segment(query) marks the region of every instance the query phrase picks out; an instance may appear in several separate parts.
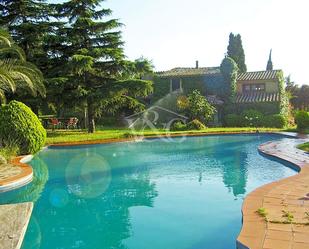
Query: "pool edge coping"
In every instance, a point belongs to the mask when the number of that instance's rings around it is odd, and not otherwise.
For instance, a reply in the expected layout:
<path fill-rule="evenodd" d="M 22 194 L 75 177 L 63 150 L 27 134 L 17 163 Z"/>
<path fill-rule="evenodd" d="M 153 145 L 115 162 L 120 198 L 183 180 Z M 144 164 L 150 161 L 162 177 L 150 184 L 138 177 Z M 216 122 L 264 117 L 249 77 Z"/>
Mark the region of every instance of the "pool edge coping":
<path fill-rule="evenodd" d="M 8 178 L 0 181 L 0 193 L 1 193 L 13 190 L 24 186 L 30 183 L 33 179 L 33 171 L 32 167 L 28 164 L 27 163 L 32 160 L 33 156 L 31 155 L 23 155 L 25 156 L 20 156 L 16 157 L 11 160 L 12 167 L 14 167 L 18 166 L 21 170 L 21 172 L 17 175 Z"/>
<path fill-rule="evenodd" d="M 267 134 L 283 135 L 286 136 L 294 137 L 299 135 L 299 133 L 292 132 L 270 131 L 262 131 L 258 132 L 254 131 L 243 131 L 245 132 L 237 131 L 233 132 L 227 131 L 229 132 L 214 132 L 188 133 L 166 134 L 162 134 L 146 136 L 141 136 L 137 135 L 136 137 L 126 138 L 118 138 L 102 139 L 82 141 L 64 142 L 57 143 L 53 143 L 46 145 L 46 148 L 63 147 L 77 146 L 86 145 L 94 145 L 107 144 L 123 142 L 131 142 L 138 141 L 140 140 L 136 138 L 146 139 L 144 140 L 150 139 L 171 138 L 184 137 L 182 136 L 193 137 L 205 136 L 228 135 L 242 135 Z"/>

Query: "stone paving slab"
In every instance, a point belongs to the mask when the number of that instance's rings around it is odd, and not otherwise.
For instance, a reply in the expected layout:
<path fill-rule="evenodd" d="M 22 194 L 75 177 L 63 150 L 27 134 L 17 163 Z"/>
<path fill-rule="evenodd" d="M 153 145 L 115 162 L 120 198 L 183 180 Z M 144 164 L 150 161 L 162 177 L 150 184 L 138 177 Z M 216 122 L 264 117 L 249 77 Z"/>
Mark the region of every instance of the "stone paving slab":
<path fill-rule="evenodd" d="M 31 215 L 33 207 L 33 203 L 29 202 L 25 203 L 5 205 L 0 205 L 0 249 L 20 249 Z"/>
<path fill-rule="evenodd" d="M 284 160 L 294 164 L 300 172 L 297 175 L 262 186 L 248 195 L 244 201 L 242 209 L 243 215 L 243 225 L 242 230 L 237 240 L 237 249 L 309 249 L 309 154 L 296 148 L 297 145 L 308 141 L 307 137 L 300 139 L 284 139 L 280 141 L 269 142 L 264 144 L 259 147 L 259 151 L 264 154 Z M 262 217 L 257 211 L 260 207 L 266 209 L 266 216 Z M 289 220 L 287 216 L 293 217 Z"/>

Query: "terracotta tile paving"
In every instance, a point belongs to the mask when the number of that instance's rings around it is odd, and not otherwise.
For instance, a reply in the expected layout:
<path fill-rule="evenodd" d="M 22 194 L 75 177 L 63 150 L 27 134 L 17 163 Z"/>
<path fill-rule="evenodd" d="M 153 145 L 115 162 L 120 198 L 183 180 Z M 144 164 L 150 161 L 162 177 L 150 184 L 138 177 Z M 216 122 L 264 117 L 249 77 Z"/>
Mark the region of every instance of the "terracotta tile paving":
<path fill-rule="evenodd" d="M 244 201 L 242 210 L 243 214 L 243 228 L 237 240 L 237 245 L 239 249 L 309 249 L 309 154 L 296 149 L 296 145 L 309 140 L 307 139 L 290 139 L 283 142 L 270 142 L 262 145 L 258 148 L 262 153 L 282 159 L 292 163 L 297 166 L 300 172 L 296 175 L 288 178 L 265 185 L 249 194 Z M 256 212 L 261 207 L 265 208 L 267 214 L 264 218 Z M 293 217 L 289 220 L 287 216 Z"/>

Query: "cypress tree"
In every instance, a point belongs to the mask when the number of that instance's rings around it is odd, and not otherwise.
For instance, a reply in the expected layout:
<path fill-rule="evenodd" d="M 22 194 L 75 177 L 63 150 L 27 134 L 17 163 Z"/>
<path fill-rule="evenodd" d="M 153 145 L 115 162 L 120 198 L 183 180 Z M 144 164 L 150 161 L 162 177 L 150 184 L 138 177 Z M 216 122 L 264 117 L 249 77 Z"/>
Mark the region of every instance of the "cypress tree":
<path fill-rule="evenodd" d="M 244 50 L 242 44 L 242 40 L 240 34 L 235 35 L 232 33 L 230 33 L 229 38 L 229 43 L 227 49 L 227 56 L 233 59 L 236 63 L 238 67 L 240 72 L 242 73 L 247 71 L 247 68 L 245 62 L 245 55 Z"/>
<path fill-rule="evenodd" d="M 269 71 L 273 70 L 272 55 L 272 50 L 270 50 L 269 58 L 267 64 L 266 70 L 268 71 L 271 70 Z"/>
<path fill-rule="evenodd" d="M 237 83 L 236 85 L 238 68 L 236 63 L 233 59 L 229 57 L 225 57 L 222 61 L 220 67 L 221 74 L 222 74 L 224 79 L 225 85 L 224 93 L 225 92 L 224 96 L 227 103 L 233 103 L 235 100 L 237 88 Z"/>

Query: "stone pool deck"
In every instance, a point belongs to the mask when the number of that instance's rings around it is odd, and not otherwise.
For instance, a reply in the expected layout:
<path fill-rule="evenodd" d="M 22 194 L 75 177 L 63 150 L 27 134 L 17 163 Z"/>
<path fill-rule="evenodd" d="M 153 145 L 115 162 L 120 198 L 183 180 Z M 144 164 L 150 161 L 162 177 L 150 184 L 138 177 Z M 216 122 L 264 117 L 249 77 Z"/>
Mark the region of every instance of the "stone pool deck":
<path fill-rule="evenodd" d="M 0 249 L 18 249 L 21 247 L 24 236 L 30 219 L 33 207 L 33 203 L 26 203 L 15 204 L 5 205 L 0 205 Z"/>
<path fill-rule="evenodd" d="M 299 171 L 299 174 L 262 186 L 251 193 L 245 198 L 242 209 L 243 215 L 243 225 L 242 230 L 237 240 L 237 249 L 309 249 L 309 154 L 296 148 L 296 146 L 308 140 L 307 137 L 302 139 L 292 139 L 288 142 L 270 142 L 259 146 L 259 151 L 265 155 L 292 163 Z M 265 215 L 257 212 L 261 207 Z"/>

